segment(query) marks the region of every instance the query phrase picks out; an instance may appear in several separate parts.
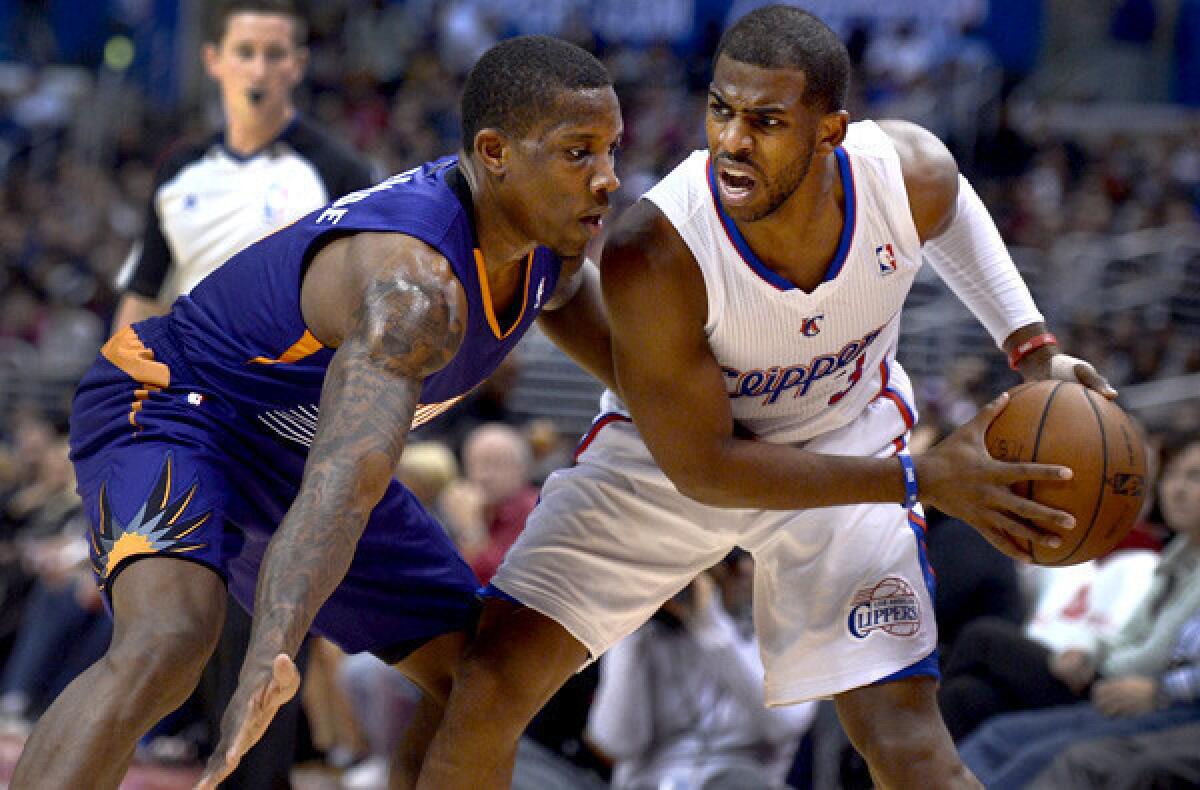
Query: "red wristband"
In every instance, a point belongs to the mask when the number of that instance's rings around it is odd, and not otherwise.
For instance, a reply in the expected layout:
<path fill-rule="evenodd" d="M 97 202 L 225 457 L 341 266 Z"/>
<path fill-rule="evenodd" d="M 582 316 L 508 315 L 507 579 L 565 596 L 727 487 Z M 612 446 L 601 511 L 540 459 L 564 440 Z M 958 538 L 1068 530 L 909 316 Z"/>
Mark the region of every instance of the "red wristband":
<path fill-rule="evenodd" d="M 1024 358 L 1034 351 L 1048 345 L 1057 345 L 1058 341 L 1054 334 L 1047 332 L 1028 338 L 1016 346 L 1008 355 L 1010 368 L 1014 370 L 1018 370 L 1019 365 Z"/>

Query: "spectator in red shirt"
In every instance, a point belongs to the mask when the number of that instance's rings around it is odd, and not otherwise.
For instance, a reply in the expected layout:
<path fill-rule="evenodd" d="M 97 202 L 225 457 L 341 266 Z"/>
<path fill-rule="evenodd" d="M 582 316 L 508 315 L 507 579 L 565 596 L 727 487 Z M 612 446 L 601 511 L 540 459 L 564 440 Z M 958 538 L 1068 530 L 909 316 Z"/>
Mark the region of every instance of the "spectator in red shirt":
<path fill-rule="evenodd" d="M 462 452 L 465 479 L 450 485 L 442 496 L 442 509 L 447 527 L 482 583 L 486 584 L 499 566 L 505 554 L 523 529 L 527 518 L 537 502 L 538 492 L 531 482 L 531 451 L 527 440 L 515 429 L 507 424 L 494 422 L 484 424 L 472 430 L 465 439 Z"/>

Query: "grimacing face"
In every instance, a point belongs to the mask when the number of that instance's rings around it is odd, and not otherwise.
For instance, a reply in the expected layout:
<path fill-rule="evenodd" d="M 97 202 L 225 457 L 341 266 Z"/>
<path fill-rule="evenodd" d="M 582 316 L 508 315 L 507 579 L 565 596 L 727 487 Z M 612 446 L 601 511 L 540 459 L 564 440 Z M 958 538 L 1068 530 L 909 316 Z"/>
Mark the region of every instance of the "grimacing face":
<path fill-rule="evenodd" d="M 708 110 L 706 114 L 706 135 L 722 206 L 735 220 L 751 222 L 766 218 L 778 209 L 797 189 L 809 173 L 813 161 L 821 113 L 804 103 L 806 80 L 804 72 L 794 69 L 767 69 L 741 62 L 723 55 L 717 61 L 709 91 Z"/>
<path fill-rule="evenodd" d="M 505 171 L 506 209 L 514 223 L 532 239 L 565 257 L 580 255 L 588 242 L 602 231 L 605 217 L 609 210 L 610 196 L 621 184 L 615 173 L 615 155 L 623 133 L 623 124 L 618 100 L 611 87 L 566 92 L 553 119 L 534 128 L 524 137 L 512 141 L 512 154 Z"/>
<path fill-rule="evenodd" d="M 282 114 L 290 104 L 292 91 L 302 78 L 307 58 L 306 50 L 295 43 L 295 21 L 288 15 L 276 13 L 238 12 L 228 16 L 225 30 L 219 42 L 205 45 L 204 59 L 207 72 L 218 84 L 225 110 L 233 116 L 251 116 L 256 113 L 271 116 Z"/>

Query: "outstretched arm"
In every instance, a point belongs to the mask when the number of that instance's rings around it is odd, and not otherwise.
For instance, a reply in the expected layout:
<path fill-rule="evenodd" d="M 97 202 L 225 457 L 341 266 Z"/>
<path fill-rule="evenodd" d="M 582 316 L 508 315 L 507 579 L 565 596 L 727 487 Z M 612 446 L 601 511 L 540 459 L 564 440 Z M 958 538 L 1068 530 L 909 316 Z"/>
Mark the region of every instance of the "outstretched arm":
<path fill-rule="evenodd" d="M 899 155 L 913 219 L 926 256 L 942 278 L 981 321 L 997 343 L 1017 362 L 1016 366 L 1025 380 L 1051 379 L 1076 380 L 1112 399 L 1117 393 L 1090 363 L 1062 353 L 1049 331 L 986 208 L 967 180 L 961 176 L 954 158 L 939 139 L 919 126 L 904 121 L 886 121 L 879 124 L 892 140 Z"/>
<path fill-rule="evenodd" d="M 236 691 L 222 723 L 222 739 L 200 787 L 214 787 L 261 734 L 277 709 L 295 690 L 290 663 L 321 606 L 344 577 L 371 512 L 385 491 L 404 446 L 424 377 L 444 366 L 453 356 L 462 339 L 465 298 L 446 260 L 424 244 L 399 234 L 361 234 L 332 242 L 316 256 L 307 276 L 306 290 L 316 281 L 328 286 L 319 298 L 305 298 L 305 316 L 315 336 L 338 349 L 332 358 L 321 395 L 318 425 L 297 496 L 268 547 L 258 581 L 251 639 Z"/>

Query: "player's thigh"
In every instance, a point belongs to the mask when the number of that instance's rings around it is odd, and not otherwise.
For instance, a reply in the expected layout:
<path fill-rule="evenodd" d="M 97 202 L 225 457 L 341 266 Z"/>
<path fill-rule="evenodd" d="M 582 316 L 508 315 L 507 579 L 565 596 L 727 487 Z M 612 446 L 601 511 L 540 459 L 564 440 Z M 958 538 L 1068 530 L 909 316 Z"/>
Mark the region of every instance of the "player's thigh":
<path fill-rule="evenodd" d="M 237 533 L 229 529 L 226 518 L 231 496 L 226 474 L 229 459 L 209 446 L 161 441 L 131 442 L 116 444 L 109 450 L 76 461 L 78 487 L 90 528 L 90 558 L 98 584 L 111 602 L 111 586 L 127 567 L 146 557 L 169 557 L 184 563 L 204 565 L 223 578 L 228 558 L 240 547 Z"/>
<path fill-rule="evenodd" d="M 923 518 L 896 505 L 864 504 L 787 513 L 764 513 L 743 544 L 755 558 L 754 616 L 766 672 L 767 700 L 776 705 L 829 696 L 905 672 L 936 675 L 936 659 L 929 661 L 937 643 L 933 604 L 934 580 L 924 549 Z"/>
<path fill-rule="evenodd" d="M 440 704 L 444 704 L 449 695 L 452 686 L 454 673 L 465 653 L 469 637 L 467 631 L 455 630 L 431 638 L 392 666 L 403 674 L 433 700 Z"/>
<path fill-rule="evenodd" d="M 227 597 L 224 582 L 214 570 L 201 564 L 180 561 L 169 556 L 145 556 L 124 568 L 111 585 L 111 602 L 114 618 L 113 650 L 129 653 L 140 658 L 138 663 L 161 663 L 198 671 L 215 648 L 224 618 Z"/>
<path fill-rule="evenodd" d="M 597 657 L 648 619 L 654 611 L 698 574 L 721 559 L 737 541 L 736 523 L 743 517 L 738 511 L 717 511 L 683 497 L 648 458 L 641 465 L 625 457 L 597 457 L 598 438 L 580 464 L 554 473 L 544 485 L 540 501 L 492 582 L 494 590 L 556 621 Z M 622 426 L 609 426 L 601 436 Z"/>
<path fill-rule="evenodd" d="M 95 578 L 114 617 L 113 651 L 122 652 L 149 662 L 176 663 L 188 668 L 208 657 L 220 631 L 226 600 L 224 577 L 228 555 L 237 548 L 238 534 L 228 528 L 226 517 L 230 494 L 225 475 L 226 458 L 205 444 L 161 441 L 123 441 L 76 461 L 78 487 L 89 522 L 89 551 Z"/>

